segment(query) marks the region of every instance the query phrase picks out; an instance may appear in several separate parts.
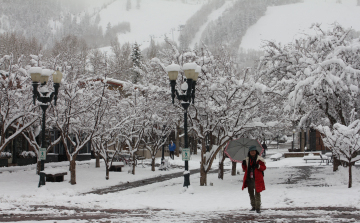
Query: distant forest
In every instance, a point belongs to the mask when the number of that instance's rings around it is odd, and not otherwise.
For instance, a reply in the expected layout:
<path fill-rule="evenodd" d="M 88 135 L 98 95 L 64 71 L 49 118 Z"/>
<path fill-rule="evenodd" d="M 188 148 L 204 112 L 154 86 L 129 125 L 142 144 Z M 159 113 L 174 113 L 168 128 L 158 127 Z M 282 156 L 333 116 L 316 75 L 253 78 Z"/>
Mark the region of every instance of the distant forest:
<path fill-rule="evenodd" d="M 104 32 L 99 25 L 100 19 L 97 11 L 94 12 L 94 17 L 83 11 L 75 11 L 74 8 L 70 8 L 65 5 L 63 0 L 25 0 L 0 0 L 0 28 L 16 34 L 25 36 L 28 38 L 35 38 L 46 48 L 53 46 L 57 40 L 59 40 L 68 35 L 73 35 L 84 39 L 89 46 L 98 47 L 110 45 L 111 40 L 115 39 L 117 33 L 124 33 L 130 31 L 130 24 L 126 22 L 113 25 L 109 24 Z M 113 0 L 102 6 L 99 11 L 109 5 Z"/>

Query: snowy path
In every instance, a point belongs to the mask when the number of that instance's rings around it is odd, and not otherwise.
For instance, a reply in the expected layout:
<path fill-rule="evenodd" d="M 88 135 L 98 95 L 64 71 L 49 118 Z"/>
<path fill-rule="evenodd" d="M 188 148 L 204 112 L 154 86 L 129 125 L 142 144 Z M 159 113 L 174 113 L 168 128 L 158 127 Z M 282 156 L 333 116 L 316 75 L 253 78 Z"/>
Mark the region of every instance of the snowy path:
<path fill-rule="evenodd" d="M 238 210 L 211 212 L 206 212 L 182 213 L 169 209 L 138 209 L 134 210 L 112 209 L 104 209 L 100 211 L 97 209 L 92 209 L 50 206 L 34 206 L 26 210 L 27 214 L 13 214 L 9 213 L 0 215 L 0 222 L 27 222 L 31 221 L 50 222 L 116 222 L 204 222 L 211 223 L 252 222 L 307 222 L 360 222 L 360 209 L 345 207 L 308 207 L 300 208 L 298 207 L 263 209 L 260 215 L 246 209 Z"/>
<path fill-rule="evenodd" d="M 138 187 L 145 186 L 150 184 L 162 182 L 164 181 L 183 176 L 183 171 L 176 173 L 170 173 L 165 175 L 161 175 L 156 177 L 138 180 L 139 181 L 128 182 L 123 184 L 117 185 L 107 188 L 100 189 L 92 191 L 85 193 L 86 194 L 97 194 L 101 195 L 102 194 L 113 193 L 121 191 Z M 190 175 L 199 173 L 201 169 L 190 170 Z M 210 170 L 209 173 L 214 173 L 218 171 L 218 169 L 213 169 L 215 170 Z"/>

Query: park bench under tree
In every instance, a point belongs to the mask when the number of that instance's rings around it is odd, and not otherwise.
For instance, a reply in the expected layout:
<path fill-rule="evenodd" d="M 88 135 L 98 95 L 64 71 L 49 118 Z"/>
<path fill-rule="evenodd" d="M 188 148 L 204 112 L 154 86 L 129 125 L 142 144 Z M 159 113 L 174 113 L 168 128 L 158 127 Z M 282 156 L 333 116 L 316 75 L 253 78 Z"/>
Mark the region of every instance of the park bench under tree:
<path fill-rule="evenodd" d="M 325 162 L 328 166 L 331 161 L 331 157 L 329 157 L 325 155 L 324 156 L 320 154 L 319 156 L 315 156 L 312 154 L 307 155 L 309 156 L 304 156 L 304 158 L 303 158 L 306 162 L 307 164 L 307 161 L 313 160 L 318 161 L 320 160 L 321 161 L 320 164 L 324 162 L 324 164 Z"/>
<path fill-rule="evenodd" d="M 40 172 L 40 174 L 44 174 L 47 182 L 60 182 L 64 181 L 64 176 L 67 175 L 67 171 L 62 170 L 50 169 L 49 170 L 45 170 Z"/>
<path fill-rule="evenodd" d="M 124 167 L 124 163 L 122 162 L 112 162 L 112 163 L 110 167 L 109 171 L 113 171 L 120 172 L 122 171 L 122 167 Z"/>
<path fill-rule="evenodd" d="M 274 154 L 271 156 L 270 157 L 271 160 L 275 161 L 280 160 L 283 155 L 284 154 L 279 153 L 275 153 L 277 154 Z"/>

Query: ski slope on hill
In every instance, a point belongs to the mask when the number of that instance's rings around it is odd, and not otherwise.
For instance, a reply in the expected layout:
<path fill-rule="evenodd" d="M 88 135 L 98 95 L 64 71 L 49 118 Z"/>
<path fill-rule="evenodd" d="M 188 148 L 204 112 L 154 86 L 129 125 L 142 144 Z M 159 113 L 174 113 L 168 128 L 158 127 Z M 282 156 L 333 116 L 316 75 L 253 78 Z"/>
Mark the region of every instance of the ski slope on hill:
<path fill-rule="evenodd" d="M 151 37 L 157 42 L 162 42 L 166 35 L 169 39 L 177 41 L 179 33 L 179 26 L 185 24 L 188 19 L 200 9 L 204 1 L 196 1 L 188 0 L 186 4 L 179 0 L 172 1 L 160 0 L 141 0 L 139 6 L 138 5 L 136 0 L 131 0 L 131 9 L 126 11 L 127 0 L 119 0 L 116 1 L 100 12 L 100 25 L 105 33 L 106 28 L 109 23 L 113 26 L 123 22 L 129 22 L 131 31 L 125 34 L 119 34 L 118 37 L 120 44 L 127 42 L 133 43 L 136 42 L 141 45 L 141 48 L 145 48 L 149 45 Z"/>
<path fill-rule="evenodd" d="M 314 23 L 320 23 L 322 29 L 329 30 L 334 22 L 336 22 L 346 28 L 351 28 L 357 31 L 360 31 L 360 6 L 356 6 L 356 0 L 343 0 L 339 3 L 335 0 L 305 0 L 304 3 L 300 3 L 282 6 L 270 7 L 267 10 L 265 16 L 259 19 L 257 23 L 249 28 L 242 40 L 240 47 L 244 49 L 251 49 L 260 50 L 264 40 L 272 40 L 285 44 L 291 42 L 305 34 L 311 34 L 314 32 L 308 28 Z"/>
<path fill-rule="evenodd" d="M 200 44 L 200 42 L 202 34 L 210 22 L 214 21 L 220 17 L 224 12 L 224 11 L 232 6 L 233 6 L 234 2 L 232 1 L 227 1 L 223 6 L 218 9 L 214 11 L 208 16 L 207 21 L 204 25 L 202 25 L 192 41 L 189 46 L 191 48 L 189 49 L 194 49 L 194 47 L 196 44 Z"/>

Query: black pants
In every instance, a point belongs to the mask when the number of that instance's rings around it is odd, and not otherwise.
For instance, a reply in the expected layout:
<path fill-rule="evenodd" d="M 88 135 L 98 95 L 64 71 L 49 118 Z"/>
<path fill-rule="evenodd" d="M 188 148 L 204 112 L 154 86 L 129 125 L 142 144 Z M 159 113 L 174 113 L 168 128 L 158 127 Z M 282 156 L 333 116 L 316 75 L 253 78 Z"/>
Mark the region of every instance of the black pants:
<path fill-rule="evenodd" d="M 174 160 L 174 151 L 170 151 L 170 158 Z"/>
<path fill-rule="evenodd" d="M 255 181 L 253 177 L 252 179 L 248 179 L 247 183 L 248 191 L 250 199 L 251 206 L 257 210 L 260 210 L 261 202 L 261 197 L 260 193 L 256 192 L 255 185 Z"/>

